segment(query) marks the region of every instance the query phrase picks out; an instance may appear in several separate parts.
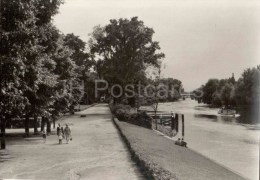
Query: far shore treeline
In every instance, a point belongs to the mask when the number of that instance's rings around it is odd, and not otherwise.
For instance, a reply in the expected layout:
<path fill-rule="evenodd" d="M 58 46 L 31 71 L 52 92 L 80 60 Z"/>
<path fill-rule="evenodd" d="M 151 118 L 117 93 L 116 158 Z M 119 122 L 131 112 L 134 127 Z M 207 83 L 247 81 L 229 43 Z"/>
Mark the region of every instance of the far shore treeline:
<path fill-rule="evenodd" d="M 108 81 L 110 86 L 117 84 L 124 86 L 127 84 L 136 84 L 140 83 L 145 84 L 158 82 L 158 77 L 160 78 L 161 67 L 162 61 L 165 55 L 160 52 L 159 42 L 153 41 L 154 30 L 144 25 L 144 23 L 136 17 L 129 19 L 110 20 L 108 24 L 104 27 L 96 26 L 91 34 L 88 42 L 82 41 L 79 36 L 72 34 L 64 34 L 59 31 L 53 23 L 53 16 L 58 13 L 59 6 L 63 3 L 63 0 L 25 0 L 21 1 L 13 0 L 1 0 L 0 21 L 0 35 L 1 39 L 0 44 L 0 73 L 1 77 L 0 88 L 0 112 L 1 134 L 1 148 L 5 148 L 5 135 L 6 125 L 15 120 L 22 121 L 25 129 L 25 135 L 29 137 L 29 128 L 34 126 L 34 134 L 38 133 L 38 127 L 37 122 L 41 118 L 41 131 L 46 125 L 48 134 L 51 130 L 51 121 L 55 125 L 55 120 L 61 115 L 66 112 L 73 112 L 75 107 L 78 103 L 89 104 L 99 101 L 100 96 L 104 96 L 110 98 L 108 92 L 103 92 L 97 97 L 95 97 L 95 80 L 100 79 Z M 171 78 L 165 78 L 161 83 L 168 85 L 172 85 L 177 90 L 182 87 L 181 81 Z M 136 97 L 129 99 L 122 97 L 114 98 L 114 103 L 119 103 L 123 102 L 132 106 L 137 106 Z M 170 101 L 176 100 L 180 97 L 177 93 Z M 71 87 L 83 87 L 83 89 L 75 89 Z"/>
<path fill-rule="evenodd" d="M 242 113 L 246 112 L 247 114 L 251 114 L 251 117 L 247 117 L 246 121 L 250 123 L 259 123 L 259 117 L 260 85 L 260 64 L 256 67 L 250 68 L 245 69 L 241 76 L 236 80 L 233 75 L 232 77 L 225 79 L 210 79 L 203 85 L 199 88 L 192 92 L 197 96 L 196 100 L 200 103 L 208 104 L 214 107 L 228 107 L 236 109 Z"/>

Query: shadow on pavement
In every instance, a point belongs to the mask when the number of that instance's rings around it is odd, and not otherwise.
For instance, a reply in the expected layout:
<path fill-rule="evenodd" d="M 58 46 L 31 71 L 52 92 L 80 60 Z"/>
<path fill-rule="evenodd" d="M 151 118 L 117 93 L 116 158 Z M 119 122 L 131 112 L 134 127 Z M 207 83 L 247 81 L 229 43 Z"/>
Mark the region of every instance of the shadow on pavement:
<path fill-rule="evenodd" d="M 62 145 L 66 143 L 60 144 L 57 142 L 56 143 L 48 144 L 50 146 Z"/>
<path fill-rule="evenodd" d="M 80 115 L 93 116 L 111 116 L 111 113 L 90 113 L 92 114 L 88 113 L 83 113 L 85 114 L 78 114 L 76 115 Z M 83 116 L 82 118 L 84 118 Z"/>
<path fill-rule="evenodd" d="M 13 159 L 8 155 L 10 154 L 5 153 L 0 150 L 0 163 L 3 163 L 11 159 Z"/>

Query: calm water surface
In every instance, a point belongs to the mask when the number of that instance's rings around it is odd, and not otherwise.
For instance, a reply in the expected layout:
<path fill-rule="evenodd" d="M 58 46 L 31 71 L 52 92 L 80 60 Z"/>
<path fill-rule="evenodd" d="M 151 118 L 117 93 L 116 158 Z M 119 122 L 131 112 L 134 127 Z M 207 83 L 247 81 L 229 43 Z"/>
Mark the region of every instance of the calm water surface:
<path fill-rule="evenodd" d="M 184 114 L 185 116 L 185 139 L 188 143 L 188 147 L 224 166 L 233 171 L 249 179 L 254 180 L 258 180 L 259 164 L 259 136 L 260 130 L 259 125 L 254 125 L 237 123 L 237 119 L 233 117 L 224 117 L 217 114 L 218 109 L 214 108 L 209 108 L 205 105 L 199 104 L 195 101 L 188 99 L 187 100 L 170 103 L 163 103 L 159 105 L 159 111 L 169 112 L 171 111 Z M 173 139 L 179 138 L 177 136 Z"/>

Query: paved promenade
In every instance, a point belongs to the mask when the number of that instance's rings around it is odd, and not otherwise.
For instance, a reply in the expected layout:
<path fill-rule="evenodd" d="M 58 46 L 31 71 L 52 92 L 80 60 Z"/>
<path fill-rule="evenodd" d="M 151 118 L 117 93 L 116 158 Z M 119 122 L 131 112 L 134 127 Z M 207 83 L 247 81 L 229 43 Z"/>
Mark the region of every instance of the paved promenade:
<path fill-rule="evenodd" d="M 71 180 L 78 179 L 101 180 L 99 179 L 114 180 L 129 180 L 142 179 L 142 178 L 136 166 L 131 160 L 128 152 L 111 120 L 111 115 L 108 106 L 105 104 L 100 104 L 80 112 L 65 119 L 60 123 L 64 126 L 67 123 L 71 124 L 73 140 L 68 144 L 59 145 L 57 136 L 53 134 L 54 135 L 47 136 L 47 142 L 44 144 L 41 137 L 33 137 L 24 139 L 22 138 L 19 139 L 15 138 L 8 139 L 6 150 L 0 150 L 0 179 L 4 178 L 15 179 L 69 179 Z M 80 117 L 81 114 L 86 114 L 86 117 Z"/>

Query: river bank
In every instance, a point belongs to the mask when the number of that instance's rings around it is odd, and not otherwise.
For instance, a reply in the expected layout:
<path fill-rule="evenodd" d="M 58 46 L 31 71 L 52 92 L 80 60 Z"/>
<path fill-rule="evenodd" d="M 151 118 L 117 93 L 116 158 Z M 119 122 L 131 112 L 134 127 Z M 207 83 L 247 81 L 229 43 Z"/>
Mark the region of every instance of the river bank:
<path fill-rule="evenodd" d="M 232 117 L 222 117 L 217 114 L 217 108 L 210 108 L 203 104 L 199 104 L 195 101 L 188 99 L 187 100 L 170 103 L 163 103 L 159 104 L 159 111 L 166 112 L 174 112 L 184 114 L 185 118 L 185 139 L 188 143 L 189 148 L 216 162 L 249 179 L 258 180 L 259 162 L 259 136 L 260 132 L 257 125 L 254 125 L 238 123 L 236 119 Z M 173 140 L 181 136 L 179 133 Z"/>
<path fill-rule="evenodd" d="M 167 180 L 172 179 L 191 180 L 209 180 L 207 179 L 216 180 L 245 180 L 245 179 L 220 165 L 197 153 L 187 148 L 182 147 L 175 145 L 173 141 L 164 137 L 160 134 L 152 130 L 141 127 L 124 122 L 119 121 L 115 118 L 114 120 L 126 142 L 128 146 L 133 153 L 132 154 L 142 167 L 146 171 L 152 172 L 155 179 Z"/>

